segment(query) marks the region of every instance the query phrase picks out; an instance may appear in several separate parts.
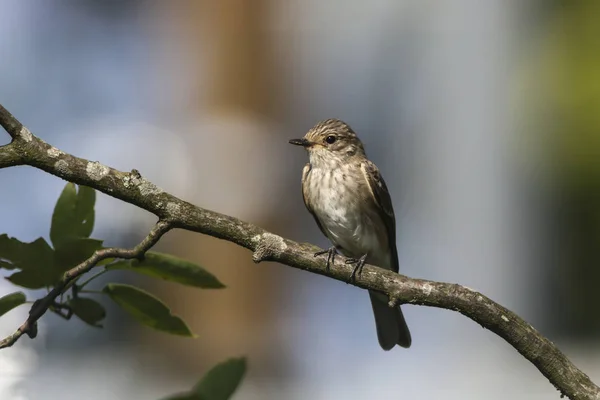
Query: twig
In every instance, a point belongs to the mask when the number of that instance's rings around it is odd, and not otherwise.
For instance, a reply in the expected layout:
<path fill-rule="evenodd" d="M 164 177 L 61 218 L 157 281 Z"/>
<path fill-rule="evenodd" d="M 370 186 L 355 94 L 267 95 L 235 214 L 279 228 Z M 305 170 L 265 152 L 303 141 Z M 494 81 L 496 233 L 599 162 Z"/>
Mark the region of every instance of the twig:
<path fill-rule="evenodd" d="M 0 168 L 19 164 L 32 166 L 74 183 L 88 186 L 150 212 L 173 225 L 164 225 L 153 237 L 149 236 L 145 242 L 151 246 L 170 226 L 198 232 L 229 241 L 253 251 L 253 259 L 256 263 L 263 261 L 275 261 L 286 265 L 346 282 L 352 271 L 352 267 L 346 264 L 343 257 L 337 257 L 330 269 L 326 270 L 323 258 L 316 258 L 312 255 L 319 249 L 312 245 L 288 240 L 249 223 L 190 204 L 164 191 L 144 178 L 135 169 L 130 173 L 121 172 L 110 167 L 65 153 L 37 138 L 0 105 L 0 123 L 13 138 L 11 144 L 0 148 Z M 414 279 L 366 264 L 363 271 L 353 284 L 359 287 L 388 294 L 391 305 L 406 303 L 440 308 L 457 311 L 503 338 L 530 362 L 564 395 L 572 399 L 600 399 L 600 389 L 559 350 L 554 344 L 517 315 L 480 293 L 460 285 Z M 34 324 L 70 280 L 93 267 L 100 259 L 112 257 L 132 258 L 140 254 L 135 250 L 144 243 L 127 253 L 120 249 L 100 250 L 93 257 L 67 273 L 57 288 L 33 307 L 30 317 L 15 334 L 3 341 L 1 347 L 9 346 L 25 333 L 35 336 Z"/>
<path fill-rule="evenodd" d="M 51 291 L 46 296 L 39 300 L 35 301 L 31 308 L 27 320 L 14 333 L 0 341 L 0 349 L 12 346 L 20 337 L 26 334 L 31 338 L 37 337 L 37 321 L 51 308 L 57 306 L 56 300 L 70 283 L 85 273 L 89 271 L 100 261 L 109 258 L 121 258 L 126 259 L 141 258 L 151 247 L 155 245 L 162 236 L 173 227 L 168 221 L 160 220 L 153 228 L 143 241 L 132 249 L 108 248 L 95 251 L 92 256 L 75 267 L 64 273 L 61 279 Z M 57 312 L 62 316 L 66 316 L 59 311 L 65 307 L 57 307 Z"/>
<path fill-rule="evenodd" d="M 109 271 L 108 269 L 105 269 L 100 272 L 92 276 L 86 280 L 84 282 L 77 285 L 79 289 L 77 290 L 80 292 L 84 291 L 83 290 L 81 290 L 91 282 L 99 277 L 103 275 Z"/>

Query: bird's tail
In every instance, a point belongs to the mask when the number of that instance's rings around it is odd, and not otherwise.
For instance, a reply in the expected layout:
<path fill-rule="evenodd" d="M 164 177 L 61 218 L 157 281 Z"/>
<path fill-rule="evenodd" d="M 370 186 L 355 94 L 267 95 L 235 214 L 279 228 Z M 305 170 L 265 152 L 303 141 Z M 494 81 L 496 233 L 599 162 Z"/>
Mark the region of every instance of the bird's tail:
<path fill-rule="evenodd" d="M 385 350 L 391 350 L 397 344 L 405 348 L 411 347 L 411 335 L 400 307 L 392 308 L 388 306 L 387 296 L 375 292 L 369 291 L 370 297 L 375 318 L 378 339 L 381 347 Z"/>

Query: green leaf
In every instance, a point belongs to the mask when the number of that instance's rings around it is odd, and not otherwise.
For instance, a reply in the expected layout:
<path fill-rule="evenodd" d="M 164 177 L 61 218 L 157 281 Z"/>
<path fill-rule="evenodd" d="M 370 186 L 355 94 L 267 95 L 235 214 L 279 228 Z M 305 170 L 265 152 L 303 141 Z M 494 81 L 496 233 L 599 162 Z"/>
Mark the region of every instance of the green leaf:
<path fill-rule="evenodd" d="M 11 264 L 12 268 L 27 269 L 37 269 L 43 267 L 51 267 L 54 252 L 45 240 L 41 237 L 30 243 L 22 242 L 15 238 L 8 237 L 5 233 L 0 236 L 0 259 L 3 263 Z"/>
<path fill-rule="evenodd" d="M 231 398 L 241 382 L 246 370 L 246 358 L 233 358 L 219 364 L 209 370 L 190 392 L 173 395 L 163 400 L 227 400 Z"/>
<path fill-rule="evenodd" d="M 76 238 L 62 244 L 55 252 L 55 261 L 56 269 L 61 272 L 64 272 L 74 267 L 89 258 L 97 250 L 102 249 L 104 241 L 90 238 Z"/>
<path fill-rule="evenodd" d="M 116 260 L 113 258 L 108 258 L 101 260 L 95 265 L 100 266 L 110 264 L 114 262 Z"/>
<path fill-rule="evenodd" d="M 34 270 L 22 270 L 14 273 L 5 279 L 16 285 L 29 289 L 39 289 L 44 288 L 50 286 L 54 283 L 55 279 L 53 278 L 51 279 L 38 272 Z"/>
<path fill-rule="evenodd" d="M 26 295 L 22 292 L 15 292 L 4 296 L 0 298 L 0 316 L 4 315 L 11 310 L 26 302 Z"/>
<path fill-rule="evenodd" d="M 183 320 L 176 316 L 172 315 L 168 307 L 157 298 L 150 294 L 136 287 L 129 285 L 112 283 L 106 285 L 103 291 L 109 295 L 113 301 L 139 321 L 149 327 L 172 334 L 190 337 L 195 337 Z"/>
<path fill-rule="evenodd" d="M 89 237 L 93 229 L 95 214 L 94 215 L 95 193 L 94 189 L 84 186 L 79 186 L 79 192 L 73 183 L 67 183 L 55 206 L 52 218 L 52 222 L 50 232 L 50 237 L 55 249 L 59 248 L 64 244 L 76 238 L 85 238 Z"/>
<path fill-rule="evenodd" d="M 81 221 L 81 226 L 78 233 L 83 237 L 90 237 L 94 227 L 95 219 L 95 212 L 94 208 L 96 199 L 96 193 L 94 189 L 86 186 L 79 185 L 78 200 L 76 207 L 76 220 Z"/>
<path fill-rule="evenodd" d="M 7 269 L 12 269 L 19 268 L 21 271 L 15 273 L 7 279 L 17 285 L 32 289 L 36 289 L 53 285 L 61 274 L 54 269 L 54 251 L 43 238 L 39 238 L 30 243 L 25 243 L 4 234 L 0 236 L 0 267 Z"/>
<path fill-rule="evenodd" d="M 148 252 L 142 261 L 134 260 L 126 260 L 120 261 L 107 267 L 110 270 L 116 269 L 132 271 L 153 277 L 190 286 L 211 289 L 217 289 L 225 287 L 215 276 L 203 268 L 195 264 L 173 256 L 161 253 L 152 252 Z"/>
<path fill-rule="evenodd" d="M 236 390 L 240 383 L 246 371 L 246 358 L 233 358 L 217 365 L 207 372 L 198 384 L 194 388 L 192 392 L 200 396 L 200 398 L 208 400 L 226 400 L 230 398 Z"/>
<path fill-rule="evenodd" d="M 12 270 L 18 267 L 15 265 L 6 261 L 4 261 L 0 260 L 0 269 Z"/>
<path fill-rule="evenodd" d="M 95 327 L 102 327 L 102 325 L 98 323 L 103 320 L 106 316 L 105 308 L 99 303 L 93 299 L 81 297 L 77 297 L 70 300 L 68 304 L 71 308 L 74 314 L 86 323 Z"/>

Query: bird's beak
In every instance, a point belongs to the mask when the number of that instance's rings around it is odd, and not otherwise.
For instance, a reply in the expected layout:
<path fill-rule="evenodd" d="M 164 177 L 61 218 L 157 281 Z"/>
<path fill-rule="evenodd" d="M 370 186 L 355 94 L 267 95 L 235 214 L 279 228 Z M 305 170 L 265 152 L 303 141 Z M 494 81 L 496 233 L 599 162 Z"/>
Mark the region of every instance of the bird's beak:
<path fill-rule="evenodd" d="M 302 139 L 293 139 L 289 140 L 289 143 L 295 145 L 301 146 L 307 148 L 305 147 L 310 147 L 313 143 L 304 138 L 300 138 Z"/>

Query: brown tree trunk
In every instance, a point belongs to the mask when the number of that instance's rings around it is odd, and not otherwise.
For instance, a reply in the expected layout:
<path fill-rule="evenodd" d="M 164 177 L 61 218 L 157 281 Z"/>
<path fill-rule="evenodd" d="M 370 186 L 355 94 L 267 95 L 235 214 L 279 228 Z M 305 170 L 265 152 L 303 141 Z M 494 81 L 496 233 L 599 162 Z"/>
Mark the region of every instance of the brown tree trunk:
<path fill-rule="evenodd" d="M 147 337 L 154 349 L 160 348 L 179 366 L 186 366 L 198 370 L 232 356 L 247 355 L 251 361 L 253 373 L 272 373 L 280 370 L 281 355 L 274 351 L 278 338 L 276 324 L 277 268 L 252 263 L 250 253 L 226 242 L 196 234 L 175 231 L 169 234 L 161 245 L 161 249 L 198 263 L 216 274 L 228 287 L 224 290 L 199 290 L 170 285 L 160 285 L 158 295 L 186 320 L 200 337 L 195 341 L 179 339 L 152 334 Z M 269 106 L 273 91 L 266 86 L 268 71 L 268 44 L 264 29 L 267 16 L 267 0 L 204 0 L 200 1 L 164 2 L 162 6 L 170 17 L 165 23 L 170 24 L 168 31 L 175 29 L 194 66 L 202 64 L 207 68 L 197 72 L 206 84 L 193 86 L 189 109 L 191 118 L 197 116 L 226 124 L 233 116 L 255 122 L 254 128 L 243 132 L 220 132 L 232 137 L 218 136 L 220 142 L 250 140 L 247 135 L 262 134 L 256 126 L 269 119 Z M 199 188 L 197 197 L 188 200 L 202 204 L 205 198 L 226 200 L 230 196 L 243 197 L 254 193 L 244 193 L 244 189 L 232 189 L 231 180 L 242 179 L 242 173 L 253 167 L 248 160 L 227 152 L 227 147 L 215 145 L 214 151 L 221 152 L 217 159 L 226 160 L 226 168 L 204 165 L 201 155 L 196 162 L 198 170 L 214 168 L 212 182 L 223 182 L 208 188 L 206 182 L 188 182 Z M 258 216 L 253 222 L 276 229 L 268 222 L 276 216 L 258 206 L 238 210 L 237 216 L 245 219 Z M 208 135 L 200 127 L 193 135 Z M 264 137 L 254 139 L 259 143 L 266 141 Z"/>

